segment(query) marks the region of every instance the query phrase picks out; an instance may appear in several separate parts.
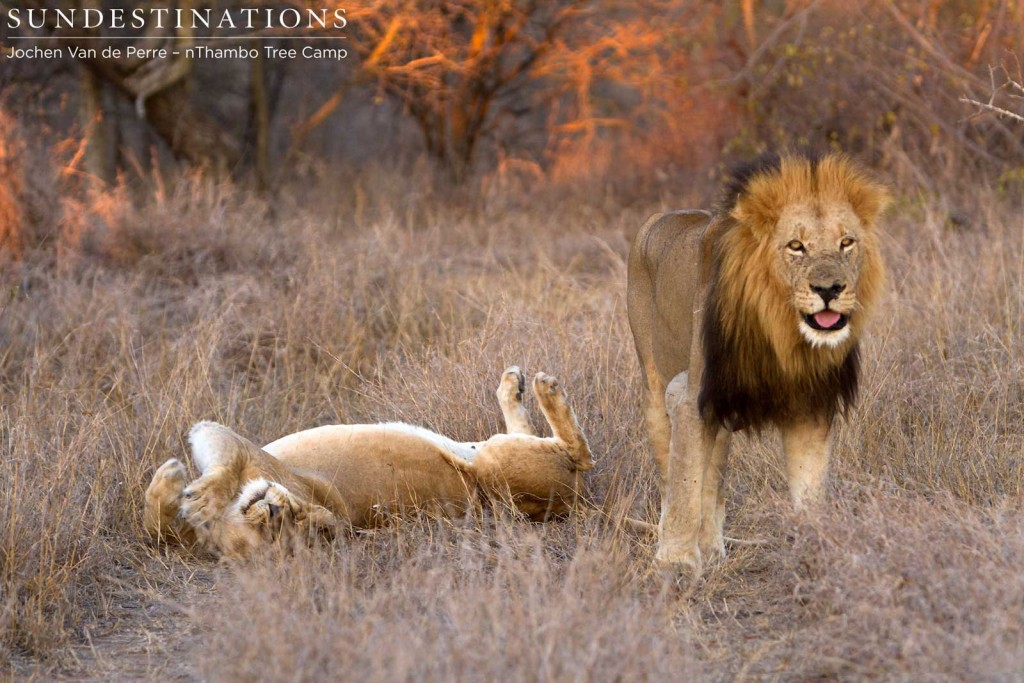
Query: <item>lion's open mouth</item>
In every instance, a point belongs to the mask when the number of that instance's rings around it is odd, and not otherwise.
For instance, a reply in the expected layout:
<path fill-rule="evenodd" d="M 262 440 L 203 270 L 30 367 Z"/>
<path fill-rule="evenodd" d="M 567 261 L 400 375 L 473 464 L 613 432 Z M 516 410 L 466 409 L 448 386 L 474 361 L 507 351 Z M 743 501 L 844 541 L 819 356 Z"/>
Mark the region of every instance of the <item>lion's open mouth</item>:
<path fill-rule="evenodd" d="M 813 329 L 823 331 L 834 331 L 842 329 L 847 325 L 848 320 L 848 316 L 835 311 L 826 309 L 813 314 L 804 315 L 805 322 Z"/>

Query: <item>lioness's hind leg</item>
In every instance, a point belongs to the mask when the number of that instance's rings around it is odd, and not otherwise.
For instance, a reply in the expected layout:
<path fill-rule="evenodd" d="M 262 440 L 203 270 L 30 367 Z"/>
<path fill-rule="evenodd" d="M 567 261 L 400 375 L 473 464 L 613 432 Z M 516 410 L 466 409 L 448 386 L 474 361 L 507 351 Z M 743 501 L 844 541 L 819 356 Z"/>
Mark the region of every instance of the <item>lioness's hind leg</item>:
<path fill-rule="evenodd" d="M 193 462 L 203 475 L 216 468 L 229 465 L 238 451 L 238 441 L 241 437 L 232 430 L 218 423 L 210 421 L 202 421 L 197 423 L 190 429 L 188 437 Z"/>
<path fill-rule="evenodd" d="M 506 434 L 517 434 L 536 435 L 530 423 L 528 414 L 522 402 L 525 389 L 525 377 L 518 366 L 511 366 L 504 371 L 500 381 L 496 393 L 506 426 Z"/>
<path fill-rule="evenodd" d="M 157 469 L 145 493 L 143 524 L 146 532 L 155 541 L 176 541 L 185 545 L 190 545 L 195 542 L 195 536 L 191 528 L 181 522 L 178 516 L 187 475 L 185 468 L 179 460 L 171 458 Z"/>
<path fill-rule="evenodd" d="M 589 470 L 594 464 L 587 440 L 580 427 L 573 411 L 566 399 L 563 389 L 555 377 L 542 372 L 535 376 L 533 383 L 534 393 L 555 437 L 566 444 L 573 456 L 577 468 L 581 471 Z"/>

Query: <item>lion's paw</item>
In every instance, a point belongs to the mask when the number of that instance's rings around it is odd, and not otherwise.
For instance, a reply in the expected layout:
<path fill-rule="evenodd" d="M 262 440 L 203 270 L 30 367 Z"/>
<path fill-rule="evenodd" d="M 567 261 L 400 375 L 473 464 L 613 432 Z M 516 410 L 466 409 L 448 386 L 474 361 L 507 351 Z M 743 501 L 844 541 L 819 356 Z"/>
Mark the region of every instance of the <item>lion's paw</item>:
<path fill-rule="evenodd" d="M 664 543 L 659 545 L 655 558 L 656 565 L 664 572 L 668 572 L 680 578 L 698 579 L 703 572 L 703 563 L 700 549 L 697 545 L 685 546 Z"/>
<path fill-rule="evenodd" d="M 724 560 L 726 556 L 726 549 L 724 536 L 720 533 L 714 533 L 704 534 L 702 531 L 699 547 L 702 559 L 706 559 L 709 562 L 715 562 Z"/>

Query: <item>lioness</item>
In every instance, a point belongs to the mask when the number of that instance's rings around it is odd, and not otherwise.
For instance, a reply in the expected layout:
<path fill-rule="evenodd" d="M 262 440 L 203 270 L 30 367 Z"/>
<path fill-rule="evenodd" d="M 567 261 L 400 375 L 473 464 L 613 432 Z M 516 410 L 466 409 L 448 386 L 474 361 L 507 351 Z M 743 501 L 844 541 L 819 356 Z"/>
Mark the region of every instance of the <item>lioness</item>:
<path fill-rule="evenodd" d="M 522 402 L 525 380 L 520 370 L 513 366 L 504 372 L 496 392 L 507 430 L 482 442 L 460 443 L 421 427 L 400 423 L 324 426 L 285 436 L 261 448 L 228 428 L 212 422 L 198 422 L 189 433 L 192 457 L 202 475 L 186 487 L 186 470 L 178 459 L 169 459 L 156 472 L 145 496 L 144 527 L 153 538 L 200 546 L 218 555 L 243 559 L 273 541 L 296 536 L 308 539 L 321 534 L 332 535 L 340 529 L 372 527 L 392 511 L 415 507 L 446 513 L 464 513 L 480 495 L 507 501 L 535 520 L 563 513 L 575 502 L 583 473 L 594 466 L 589 446 L 556 378 L 538 372 L 533 381 L 533 391 L 554 435 L 550 437 L 536 437 Z"/>
<path fill-rule="evenodd" d="M 725 556 L 723 481 L 731 432 L 774 424 L 782 431 L 791 497 L 798 509 L 811 505 L 822 496 L 834 417 L 851 406 L 857 394 L 858 339 L 882 289 L 884 274 L 875 221 L 888 202 L 888 191 L 844 156 L 830 155 L 820 158 L 767 156 L 732 172 L 717 212 L 683 211 L 654 215 L 640 228 L 629 255 L 627 302 L 629 320 L 646 385 L 645 414 L 653 453 L 663 485 L 657 560 L 682 565 L 699 575 L 703 556 Z"/>

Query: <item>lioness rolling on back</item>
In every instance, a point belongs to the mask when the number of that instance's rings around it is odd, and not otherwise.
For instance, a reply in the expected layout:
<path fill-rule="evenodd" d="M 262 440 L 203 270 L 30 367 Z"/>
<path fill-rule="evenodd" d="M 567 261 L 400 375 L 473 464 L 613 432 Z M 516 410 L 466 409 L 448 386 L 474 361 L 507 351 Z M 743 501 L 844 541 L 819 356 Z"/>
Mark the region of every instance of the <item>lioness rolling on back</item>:
<path fill-rule="evenodd" d="M 185 467 L 175 458 L 159 467 L 146 493 L 144 525 L 150 536 L 202 547 L 218 555 L 243 558 L 269 543 L 288 537 L 308 538 L 345 529 L 371 527 L 390 512 L 413 507 L 447 513 L 465 513 L 480 492 L 489 499 L 507 500 L 524 514 L 538 519 L 563 513 L 575 502 L 583 473 L 593 466 L 590 449 L 557 379 L 539 372 L 533 380 L 533 391 L 554 435 L 550 437 L 535 436 L 522 401 L 525 381 L 519 369 L 513 366 L 503 373 L 497 392 L 507 431 L 480 442 L 460 443 L 424 428 L 400 423 L 326 426 L 291 434 L 261 448 L 226 427 L 208 421 L 196 424 L 189 435 L 193 458 L 202 475 L 186 487 Z"/>
<path fill-rule="evenodd" d="M 817 160 L 804 157 L 765 157 L 732 173 L 718 212 L 680 211 L 652 216 L 638 232 L 628 260 L 628 315 L 646 385 L 645 414 L 654 456 L 663 485 L 657 560 L 682 564 L 699 574 L 703 556 L 725 556 L 723 481 L 731 432 L 776 424 L 782 432 L 791 495 L 796 507 L 806 507 L 821 497 L 829 456 L 831 427 L 836 414 L 844 412 L 856 398 L 858 371 L 858 338 L 881 291 L 884 275 L 874 223 L 888 201 L 888 192 L 844 156 L 830 155 Z"/>

